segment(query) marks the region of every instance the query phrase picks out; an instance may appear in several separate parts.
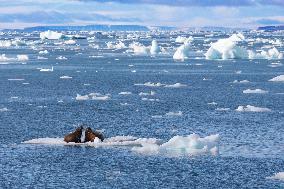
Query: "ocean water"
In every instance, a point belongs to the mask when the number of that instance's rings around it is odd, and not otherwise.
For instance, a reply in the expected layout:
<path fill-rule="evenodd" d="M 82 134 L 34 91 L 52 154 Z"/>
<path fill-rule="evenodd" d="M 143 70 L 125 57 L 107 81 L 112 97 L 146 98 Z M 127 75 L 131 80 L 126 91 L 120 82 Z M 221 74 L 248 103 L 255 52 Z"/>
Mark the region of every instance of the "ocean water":
<path fill-rule="evenodd" d="M 19 61 L 13 59 L 0 62 L 0 188 L 163 188 L 284 188 L 284 182 L 266 178 L 284 170 L 284 82 L 270 82 L 269 80 L 284 73 L 283 59 L 271 60 L 264 59 L 206 60 L 203 55 L 209 47 L 210 42 L 230 35 L 216 31 L 211 37 L 206 37 L 204 33 L 134 33 L 137 39 L 128 39 L 126 33 L 109 33 L 102 37 L 89 40 L 77 39 L 75 45 L 65 45 L 63 40 L 46 40 L 42 42 L 39 38 L 39 33 L 33 33 L 2 33 L 1 40 L 20 38 L 27 45 L 21 46 L 0 47 L 0 53 L 11 59 L 21 54 L 28 55 L 29 60 Z M 219 134 L 218 154 L 193 155 L 185 153 L 139 153 L 133 149 L 132 145 L 116 146 L 104 146 L 45 144 L 23 143 L 30 140 L 41 138 L 62 138 L 82 123 L 86 124 L 95 129 L 103 131 L 106 138 L 118 136 L 133 136 L 139 138 L 155 138 L 165 142 L 176 136 L 185 136 L 195 133 L 202 137 Z M 123 40 L 127 47 L 133 40 L 149 46 L 154 38 L 167 52 L 155 56 L 145 55 L 136 55 L 127 48 L 119 49 L 108 49 L 105 43 L 109 41 Z M 196 37 L 192 44 L 190 57 L 183 61 L 174 61 L 172 57 L 175 48 L 181 45 L 173 41 L 179 35 Z M 248 38 L 280 39 L 283 43 L 283 35 L 276 33 L 248 33 L 243 34 Z M 95 92 L 110 96 L 108 100 L 76 100 L 77 94 L 84 95 Z M 238 107 L 247 105 L 271 109 L 266 112 L 243 112 L 235 111 Z M 263 94 L 243 94 L 245 89 L 261 89 L 269 92 Z M 148 82 L 165 84 L 158 87 L 141 85 Z M 256 43 L 249 49 L 258 49 L 267 44 Z M 165 87 L 179 82 L 185 86 L 176 88 Z M 54 72 L 40 72 L 40 68 L 51 68 L 53 66 Z M 151 96 L 139 96 L 139 92 L 148 93 L 152 91 L 156 94 Z M 250 83 L 235 83 L 234 80 L 248 80 Z M 49 54 L 37 54 L 41 50 L 48 50 Z M 65 56 L 66 60 L 55 59 L 60 56 Z M 70 79 L 61 79 L 60 76 L 70 76 Z M 132 92 L 128 95 L 121 95 L 120 92 Z M 283 52 L 283 46 L 277 46 L 278 50 Z M 49 59 L 37 59 L 38 55 Z M 90 38 L 89 33 L 82 33 Z M 246 42 L 242 46 L 249 46 Z"/>

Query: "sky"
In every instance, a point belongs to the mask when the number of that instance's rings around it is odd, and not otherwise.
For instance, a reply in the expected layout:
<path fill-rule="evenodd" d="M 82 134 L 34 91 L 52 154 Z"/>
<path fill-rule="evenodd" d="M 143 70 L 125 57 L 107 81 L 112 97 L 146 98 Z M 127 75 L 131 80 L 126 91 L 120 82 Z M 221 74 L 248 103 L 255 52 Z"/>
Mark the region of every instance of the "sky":
<path fill-rule="evenodd" d="M 0 29 L 9 28 L 21 28 L 34 26 L 51 25 L 78 25 L 101 24 L 111 24 L 116 25 L 125 24 L 129 25 L 162 26 L 172 26 L 181 28 L 194 27 L 202 27 L 206 26 L 221 27 L 255 28 L 259 26 L 268 25 L 284 25 L 284 0 L 0 0 Z"/>

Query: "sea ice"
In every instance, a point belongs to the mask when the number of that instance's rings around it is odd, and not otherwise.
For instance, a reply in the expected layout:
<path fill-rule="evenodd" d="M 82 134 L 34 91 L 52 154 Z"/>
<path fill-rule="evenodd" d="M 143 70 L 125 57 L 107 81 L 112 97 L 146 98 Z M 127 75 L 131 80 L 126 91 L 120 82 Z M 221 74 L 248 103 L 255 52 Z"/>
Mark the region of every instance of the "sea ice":
<path fill-rule="evenodd" d="M 64 35 L 61 33 L 53 31 L 47 30 L 49 31 L 42 32 L 40 33 L 40 37 L 42 40 L 46 39 L 55 40 L 64 38 Z"/>
<path fill-rule="evenodd" d="M 269 92 L 261 89 L 247 89 L 243 91 L 243 93 L 248 94 L 264 94 Z"/>
<path fill-rule="evenodd" d="M 284 75 L 280 75 L 278 76 L 277 76 L 269 80 L 269 81 L 276 82 L 284 82 Z"/>
<path fill-rule="evenodd" d="M 267 177 L 265 178 L 269 179 L 272 179 L 284 181 L 284 172 L 277 172 L 279 173 L 275 173 L 273 176 Z"/>
<path fill-rule="evenodd" d="M 237 107 L 236 111 L 243 112 L 269 112 L 272 110 L 268 108 L 267 108 L 252 106 L 253 105 L 249 105 L 245 106 L 238 106 L 238 109 Z"/>

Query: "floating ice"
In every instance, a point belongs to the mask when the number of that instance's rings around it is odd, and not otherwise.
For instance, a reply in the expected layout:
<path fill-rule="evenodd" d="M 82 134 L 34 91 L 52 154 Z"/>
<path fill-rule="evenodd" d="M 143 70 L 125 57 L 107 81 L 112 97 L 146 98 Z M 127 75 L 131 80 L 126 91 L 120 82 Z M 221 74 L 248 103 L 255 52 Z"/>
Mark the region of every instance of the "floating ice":
<path fill-rule="evenodd" d="M 277 76 L 269 80 L 269 81 L 276 82 L 284 82 L 284 75 L 280 75 L 278 76 Z"/>
<path fill-rule="evenodd" d="M 43 72 L 53 72 L 54 71 L 53 67 L 53 65 L 51 69 L 47 68 L 42 68 L 38 71 Z"/>
<path fill-rule="evenodd" d="M 119 95 L 131 95 L 133 93 L 131 92 L 120 92 Z"/>
<path fill-rule="evenodd" d="M 0 61 L 8 61 L 13 60 L 13 58 L 9 58 L 5 56 L 7 55 L 3 54 L 0 56 Z"/>
<path fill-rule="evenodd" d="M 48 59 L 48 58 L 40 56 L 38 56 L 37 59 L 40 60 L 44 60 Z"/>
<path fill-rule="evenodd" d="M 237 81 L 239 80 L 234 80 L 233 83 L 249 83 L 249 81 L 247 80 L 243 80 Z"/>
<path fill-rule="evenodd" d="M 68 45 L 72 45 L 76 44 L 76 41 L 71 39 L 64 42 L 64 43 Z"/>
<path fill-rule="evenodd" d="M 50 53 L 46 50 L 42 50 L 44 51 L 39 51 L 39 54 L 46 54 Z"/>
<path fill-rule="evenodd" d="M 175 84 L 170 85 L 166 85 L 163 87 L 170 88 L 180 88 L 188 86 L 187 85 L 179 83 L 175 83 Z"/>
<path fill-rule="evenodd" d="M 145 101 L 156 102 L 154 101 L 158 102 L 161 101 L 159 99 L 147 98 L 143 98 L 140 100 Z"/>
<path fill-rule="evenodd" d="M 267 108 L 252 106 L 253 105 L 249 105 L 245 106 L 238 106 L 238 109 L 237 107 L 236 111 L 243 112 L 269 112 L 272 110 L 268 108 Z"/>
<path fill-rule="evenodd" d="M 9 109 L 5 107 L 4 108 L 0 108 L 0 112 L 4 112 L 9 111 Z"/>
<path fill-rule="evenodd" d="M 127 48 L 125 44 L 121 41 L 117 42 L 119 43 L 107 42 L 106 44 L 109 49 L 120 49 Z"/>
<path fill-rule="evenodd" d="M 139 96 L 154 96 L 156 93 L 154 91 L 150 91 L 150 93 L 141 92 L 140 91 Z"/>
<path fill-rule="evenodd" d="M 141 55 L 146 55 L 150 54 L 150 49 L 149 47 L 145 47 L 145 46 L 137 42 L 133 42 L 133 43 L 129 45 L 129 48 L 132 48 L 134 53 L 134 54 Z"/>
<path fill-rule="evenodd" d="M 238 42 L 239 42 L 244 40 L 244 36 L 240 33 L 236 34 L 234 34 L 230 37 L 225 39 L 220 39 L 216 42 L 211 44 L 211 46 L 205 54 L 207 60 L 208 59 L 221 59 L 225 60 L 228 59 L 239 59 L 246 58 L 248 57 L 248 53 L 246 49 L 242 47 L 237 46 Z"/>
<path fill-rule="evenodd" d="M 103 95 L 99 93 L 91 93 L 87 95 L 82 95 L 82 96 L 78 94 L 77 95 L 75 99 L 79 101 L 86 100 L 99 100 L 103 101 L 108 100 L 110 99 L 110 95 L 109 94 Z"/>
<path fill-rule="evenodd" d="M 42 40 L 46 39 L 55 40 L 64 38 L 64 35 L 61 33 L 53 31 L 47 30 L 49 31 L 42 32 L 40 33 L 40 37 Z"/>
<path fill-rule="evenodd" d="M 229 108 L 217 108 L 214 110 L 219 111 L 229 111 L 231 109 Z"/>
<path fill-rule="evenodd" d="M 248 94 L 264 94 L 269 92 L 261 89 L 247 89 L 243 91 L 243 93 Z"/>
<path fill-rule="evenodd" d="M 61 76 L 60 79 L 72 79 L 72 77 L 68 76 Z"/>
<path fill-rule="evenodd" d="M 28 55 L 17 55 L 17 60 L 20 61 L 25 61 L 29 60 L 29 59 Z"/>
<path fill-rule="evenodd" d="M 193 37 L 191 36 L 187 38 L 182 36 L 178 36 L 175 41 L 175 42 L 180 43 L 189 43 L 193 41 Z"/>
<path fill-rule="evenodd" d="M 218 155 L 219 134 L 207 136 L 203 138 L 196 134 L 192 134 L 187 136 L 175 136 L 168 141 L 162 144 L 162 140 L 154 138 L 139 138 L 131 136 L 118 136 L 107 138 L 102 142 L 99 140 L 95 140 L 94 142 L 80 143 L 67 143 L 61 138 L 42 138 L 32 139 L 21 143 L 25 144 L 55 145 L 81 146 L 104 147 L 115 147 L 122 146 L 131 147 L 134 152 L 150 154 L 156 154 L 158 153 L 166 155 L 173 155 L 177 156 L 182 155 L 194 156 L 199 155 Z"/>
<path fill-rule="evenodd" d="M 219 135 L 213 135 L 207 136 L 203 138 L 196 134 L 190 134 L 192 135 L 184 136 L 175 136 L 168 141 L 160 145 L 156 143 L 142 143 L 142 147 L 133 147 L 132 150 L 139 153 L 153 154 L 160 153 L 168 155 L 187 155 L 191 156 L 202 155 L 218 155 L 218 149 Z"/>
<path fill-rule="evenodd" d="M 183 114 L 183 112 L 182 111 L 179 111 L 175 112 L 169 112 L 164 115 L 168 116 L 182 116 Z"/>
<path fill-rule="evenodd" d="M 256 53 L 250 50 L 248 50 L 248 53 L 249 59 L 282 59 L 283 57 L 283 53 L 281 53 L 274 47 L 268 50 L 267 51 L 263 50 L 259 53 Z"/>
<path fill-rule="evenodd" d="M 269 179 L 272 179 L 284 181 L 284 172 L 277 172 L 279 173 L 275 173 L 273 176 L 267 177 L 265 178 Z"/>
<path fill-rule="evenodd" d="M 8 47 L 12 46 L 12 42 L 9 40 L 0 40 L 0 47 Z"/>
<path fill-rule="evenodd" d="M 159 53 L 161 51 L 159 46 L 158 45 L 157 41 L 155 40 L 153 40 L 152 43 L 150 50 L 151 55 L 155 55 Z"/>
<path fill-rule="evenodd" d="M 62 60 L 67 60 L 67 58 L 63 56 L 60 56 L 55 59 Z"/>
<path fill-rule="evenodd" d="M 174 54 L 173 57 L 174 60 L 180 60 L 182 61 L 188 58 L 189 57 L 189 53 L 190 43 L 186 43 L 184 44 L 179 47 L 178 48 Z"/>

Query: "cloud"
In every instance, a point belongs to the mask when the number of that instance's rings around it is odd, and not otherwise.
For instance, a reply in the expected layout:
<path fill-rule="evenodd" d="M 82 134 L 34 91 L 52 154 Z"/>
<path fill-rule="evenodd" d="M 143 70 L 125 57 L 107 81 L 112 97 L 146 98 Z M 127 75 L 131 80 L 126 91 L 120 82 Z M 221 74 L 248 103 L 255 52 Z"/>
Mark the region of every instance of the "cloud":
<path fill-rule="evenodd" d="M 160 1 L 154 0 L 80 0 L 78 1 L 85 2 L 83 1 L 88 2 L 94 1 L 102 3 L 110 2 L 126 4 L 156 4 L 160 5 L 179 6 L 209 6 L 207 7 L 216 6 L 226 6 L 230 7 L 235 6 L 246 6 L 267 5 L 275 5 L 284 6 L 284 0 L 158 0 Z"/>
<path fill-rule="evenodd" d="M 30 23 L 51 24 L 66 24 L 81 21 L 98 22 L 102 22 L 106 21 L 111 22 L 137 22 L 141 21 L 137 18 L 129 18 L 117 17 L 115 18 L 99 14 L 93 13 L 63 13 L 56 11 L 34 11 L 36 12 L 26 13 L 22 13 L 4 14 L 0 14 L 0 22 L 7 23 L 19 23 L 21 22 L 26 23 Z"/>

